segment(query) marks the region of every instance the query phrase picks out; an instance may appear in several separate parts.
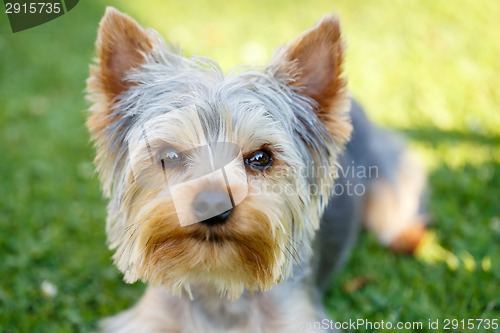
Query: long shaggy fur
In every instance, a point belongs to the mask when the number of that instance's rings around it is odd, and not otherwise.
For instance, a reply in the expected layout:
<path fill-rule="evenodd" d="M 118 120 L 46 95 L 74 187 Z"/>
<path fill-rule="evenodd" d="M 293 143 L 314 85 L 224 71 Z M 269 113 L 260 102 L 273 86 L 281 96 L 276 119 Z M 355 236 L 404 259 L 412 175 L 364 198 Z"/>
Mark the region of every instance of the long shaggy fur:
<path fill-rule="evenodd" d="M 104 192 L 109 199 L 107 229 L 110 248 L 115 250 L 113 258 L 127 282 L 143 280 L 181 297 L 196 298 L 197 293 L 216 299 L 250 297 L 248 293 L 270 290 L 291 275 L 294 262 L 305 261 L 306 270 L 311 251 L 311 243 L 329 198 L 336 174 L 336 159 L 350 135 L 351 126 L 348 118 L 349 98 L 342 73 L 342 44 L 338 19 L 332 15 L 327 16 L 289 45 L 278 50 L 268 66 L 249 69 L 236 69 L 225 75 L 213 60 L 203 57 L 186 58 L 153 31 L 143 29 L 129 17 L 109 8 L 101 23 L 97 42 L 98 58 L 88 81 L 89 98 L 93 103 L 87 124 L 98 149 L 95 161 Z M 226 224 L 209 227 L 199 223 L 181 226 L 172 185 L 185 183 L 204 176 L 208 159 L 202 148 L 212 142 L 232 143 L 239 148 L 241 159 L 263 148 L 272 153 L 273 165 L 266 170 L 245 169 L 245 199 L 236 206 Z M 158 153 L 167 145 L 188 153 L 183 167 L 167 169 L 158 163 Z M 190 204 L 192 188 L 182 200 Z M 296 291 L 299 300 L 303 292 Z M 290 310 L 302 311 L 290 305 Z M 306 310 L 301 317 L 310 315 Z"/>

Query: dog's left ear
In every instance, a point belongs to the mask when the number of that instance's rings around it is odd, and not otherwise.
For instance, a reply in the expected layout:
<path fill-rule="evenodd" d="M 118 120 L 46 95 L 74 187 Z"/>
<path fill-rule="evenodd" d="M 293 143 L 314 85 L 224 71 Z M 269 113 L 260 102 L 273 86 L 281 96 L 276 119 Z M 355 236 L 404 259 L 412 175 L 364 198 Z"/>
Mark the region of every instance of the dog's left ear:
<path fill-rule="evenodd" d="M 350 97 L 346 86 L 347 80 L 342 74 L 343 64 L 343 44 L 339 19 L 334 13 L 325 16 L 311 28 L 305 31 L 284 48 L 278 51 L 271 63 L 270 69 L 278 79 L 285 79 L 295 91 L 312 99 L 316 102 L 316 114 L 337 143 L 343 143 L 350 137 L 351 125 L 347 114 L 350 107 Z"/>

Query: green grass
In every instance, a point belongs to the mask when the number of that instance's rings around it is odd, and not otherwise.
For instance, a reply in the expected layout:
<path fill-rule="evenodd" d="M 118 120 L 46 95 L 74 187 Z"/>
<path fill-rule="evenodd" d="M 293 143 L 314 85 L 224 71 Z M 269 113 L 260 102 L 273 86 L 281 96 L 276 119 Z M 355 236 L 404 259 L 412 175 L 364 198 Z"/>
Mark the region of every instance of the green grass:
<path fill-rule="evenodd" d="M 500 45 L 498 41 L 500 6 L 499 1 L 385 0 L 374 2 L 356 0 L 272 1 L 257 0 L 244 2 L 204 1 L 128 1 L 108 1 L 183 46 L 185 52 L 213 56 L 226 69 L 241 63 L 264 63 L 271 55 L 274 47 L 292 38 L 325 13 L 335 10 L 341 15 L 348 44 L 346 66 L 352 91 L 369 110 L 370 115 L 376 122 L 398 129 L 407 135 L 411 145 L 423 158 L 430 174 L 430 207 L 437 235 L 442 245 L 458 257 L 461 263 L 455 271 L 442 262 L 434 263 L 396 255 L 379 246 L 372 235 L 362 234 L 346 267 L 336 278 L 325 301 L 332 316 L 341 321 L 363 318 L 373 321 L 423 321 L 450 318 L 500 318 L 500 124 L 500 60 Z M 93 153 L 84 124 L 86 104 L 83 93 L 98 22 L 105 6 L 104 1 L 83 1 L 70 13 L 41 27 L 15 34 L 11 33 L 4 13 L 0 13 L 0 332 L 58 332 L 91 331 L 97 319 L 113 314 L 135 303 L 144 288 L 142 284 L 126 285 L 110 260 L 111 253 L 106 249 L 104 229 L 105 207 L 92 166 Z M 45 297 L 40 287 L 45 280 L 59 288 L 55 297 Z M 368 281 L 362 288 L 349 292 L 343 287 L 360 276 Z M 491 268 L 483 269 L 480 264 L 484 257 L 491 258 Z M 470 256 L 478 264 L 474 270 L 465 268 Z M 453 332 L 487 332 L 481 330 L 453 330 Z"/>

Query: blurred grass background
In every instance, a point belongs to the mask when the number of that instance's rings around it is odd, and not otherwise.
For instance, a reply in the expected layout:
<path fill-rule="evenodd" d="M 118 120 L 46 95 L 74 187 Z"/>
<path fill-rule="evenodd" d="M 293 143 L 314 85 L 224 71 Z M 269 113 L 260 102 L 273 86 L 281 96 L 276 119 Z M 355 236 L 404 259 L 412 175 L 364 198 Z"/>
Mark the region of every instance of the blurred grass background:
<path fill-rule="evenodd" d="M 356 0 L 202 1 L 127 0 L 117 1 L 86 0 L 61 18 L 31 30 L 12 34 L 5 14 L 0 12 L 0 332 L 59 332 L 92 331 L 98 319 L 119 312 L 135 303 L 144 288 L 142 284 L 126 285 L 112 265 L 104 234 L 105 202 L 101 197 L 92 164 L 93 153 L 84 124 L 87 105 L 84 99 L 84 88 L 98 23 L 106 5 L 112 5 L 138 19 L 143 25 L 153 27 L 173 42 L 180 44 L 188 55 L 195 53 L 214 57 L 225 70 L 242 63 L 261 64 L 268 60 L 274 47 L 290 40 L 326 13 L 335 10 L 341 15 L 347 42 L 346 68 L 352 92 L 366 107 L 375 122 L 397 129 L 407 135 L 411 145 L 423 158 L 430 174 L 430 210 L 434 218 L 434 228 L 442 244 L 459 258 L 460 265 L 454 270 L 444 263 L 431 263 L 393 254 L 380 247 L 372 235 L 363 234 L 346 267 L 332 284 L 332 290 L 325 300 L 330 314 L 337 320 L 364 318 L 373 321 L 423 321 L 450 318 L 500 318 L 500 43 L 500 1 L 382 0 L 374 2 Z M 477 328 L 469 332 L 492 332 Z M 356 281 L 364 281 L 365 285 L 356 287 Z"/>

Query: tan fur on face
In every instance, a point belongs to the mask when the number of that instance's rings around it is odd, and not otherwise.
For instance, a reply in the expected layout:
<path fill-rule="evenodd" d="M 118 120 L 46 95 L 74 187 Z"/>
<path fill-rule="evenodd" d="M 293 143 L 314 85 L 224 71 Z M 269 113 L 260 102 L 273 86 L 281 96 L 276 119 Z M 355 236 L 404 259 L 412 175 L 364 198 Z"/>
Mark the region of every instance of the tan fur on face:
<path fill-rule="evenodd" d="M 313 28 L 297 38 L 279 59 L 274 59 L 267 71 L 255 70 L 224 76 L 213 62 L 198 58 L 185 58 L 130 18 L 111 9 L 106 14 L 101 24 L 97 45 L 99 58 L 88 81 L 90 98 L 94 103 L 87 123 L 97 147 L 96 162 L 103 188 L 110 201 L 108 208 L 107 231 L 110 247 L 115 250 L 114 261 L 129 283 L 140 279 L 160 285 L 176 294 L 192 285 L 207 284 L 234 299 L 246 290 L 267 290 L 291 274 L 292 259 L 298 259 L 298 252 L 308 255 L 311 249 L 310 242 L 318 227 L 321 214 L 327 203 L 334 177 L 330 170 L 349 134 L 350 126 L 347 115 L 349 104 L 340 69 L 342 59 L 340 34 L 337 20 L 332 16 L 327 16 Z M 170 145 L 182 150 L 203 145 L 209 142 L 227 142 L 238 146 L 244 158 L 262 149 L 270 150 L 274 164 L 267 170 L 247 170 L 248 195 L 237 205 L 224 225 L 210 228 L 198 223 L 181 227 L 172 195 L 172 181 L 183 186 L 191 179 L 196 179 L 207 160 L 192 154 L 178 172 L 173 169 L 167 170 L 168 185 L 149 177 L 148 170 L 163 180 L 160 165 L 154 165 L 160 146 Z M 308 185 L 316 185 L 321 190 L 311 193 Z M 280 168 L 295 170 L 278 176 Z M 142 176 L 153 179 L 152 183 L 142 181 Z M 186 196 L 185 207 L 192 207 Z M 193 196 L 204 188 L 192 190 Z M 313 63 L 322 69 L 315 71 Z"/>
<path fill-rule="evenodd" d="M 233 130 L 231 125 L 232 115 L 228 113 L 220 120 L 218 136 L 211 137 L 214 142 L 234 142 L 246 157 L 265 145 L 273 153 L 274 165 L 266 171 L 249 169 L 244 176 L 249 183 L 231 183 L 233 193 L 244 193 L 240 186 L 248 187 L 248 196 L 238 205 L 224 225 L 208 227 L 200 223 L 180 226 L 178 207 L 190 208 L 197 193 L 215 185 L 220 189 L 221 183 L 205 179 L 207 156 L 191 150 L 188 165 L 182 168 L 167 170 L 167 182 L 158 181 L 155 186 L 141 187 L 142 182 L 133 176 L 148 174 L 148 169 L 161 176 L 159 165 L 143 168 L 137 165 L 149 160 L 152 151 L 158 151 L 162 144 L 176 143 L 179 147 L 192 148 L 206 143 L 199 117 L 201 113 L 195 108 L 185 108 L 180 111 L 172 111 L 130 131 L 126 139 L 130 157 L 125 168 L 127 182 L 123 184 L 124 196 L 120 203 L 121 219 L 111 222 L 112 230 L 108 232 L 111 248 L 116 249 L 115 260 L 118 267 L 124 274 L 126 282 L 133 282 L 139 279 L 160 285 L 176 294 L 200 283 L 213 285 L 215 289 L 231 298 L 237 298 L 245 289 L 256 290 L 267 290 L 289 274 L 291 257 L 297 257 L 293 234 L 299 239 L 313 229 L 303 216 L 312 208 L 304 206 L 308 196 L 303 189 L 295 189 L 297 175 L 283 174 L 282 169 L 287 170 L 287 163 L 298 166 L 301 160 L 282 128 L 277 127 L 272 132 L 266 127 L 267 121 L 259 127 L 247 121 L 241 130 Z M 174 188 L 169 185 L 183 187 L 182 195 L 172 198 Z M 148 134 L 147 143 L 142 136 L 143 128 Z M 251 116 L 260 121 L 259 113 L 255 111 Z M 288 193 L 279 193 L 284 187 L 289 187 Z M 226 164 L 227 177 L 232 174 Z"/>
<path fill-rule="evenodd" d="M 228 293 L 228 297 L 235 299 L 247 288 L 252 290 L 261 289 L 266 290 L 278 282 L 283 273 L 286 251 L 293 251 L 286 248 L 288 230 L 282 230 L 285 220 L 290 218 L 279 209 L 280 201 L 265 209 L 260 208 L 278 197 L 250 194 L 244 202 L 237 207 L 227 222 L 223 225 L 208 227 L 200 223 L 181 227 L 178 221 L 172 201 L 167 198 L 145 200 L 157 203 L 156 205 L 147 205 L 141 209 L 140 205 L 136 205 L 138 212 L 133 211 L 129 213 L 137 222 L 128 228 L 123 236 L 123 240 L 114 257 L 119 268 L 125 272 L 125 279 L 130 282 L 140 279 L 161 285 L 175 292 L 180 292 L 183 288 L 189 291 L 190 284 L 205 283 L 213 284 L 221 293 Z"/>

